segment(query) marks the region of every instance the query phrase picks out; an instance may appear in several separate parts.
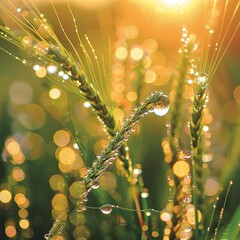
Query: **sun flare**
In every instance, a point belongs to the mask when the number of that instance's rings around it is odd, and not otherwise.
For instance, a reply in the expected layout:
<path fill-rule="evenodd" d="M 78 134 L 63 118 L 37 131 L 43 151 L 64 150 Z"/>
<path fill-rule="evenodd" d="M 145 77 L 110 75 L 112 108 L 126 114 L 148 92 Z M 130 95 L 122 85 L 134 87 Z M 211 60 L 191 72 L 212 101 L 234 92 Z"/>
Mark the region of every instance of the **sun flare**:
<path fill-rule="evenodd" d="M 163 0 L 166 4 L 173 5 L 183 5 L 187 3 L 189 1 L 187 0 Z"/>

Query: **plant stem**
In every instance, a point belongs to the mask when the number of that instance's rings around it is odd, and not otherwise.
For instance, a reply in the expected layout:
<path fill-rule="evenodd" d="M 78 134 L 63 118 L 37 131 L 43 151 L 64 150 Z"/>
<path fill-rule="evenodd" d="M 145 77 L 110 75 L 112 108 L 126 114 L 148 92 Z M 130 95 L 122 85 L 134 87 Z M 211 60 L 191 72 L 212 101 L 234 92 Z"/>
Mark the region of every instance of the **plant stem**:
<path fill-rule="evenodd" d="M 92 167 L 84 179 L 84 183 L 86 190 L 84 194 L 83 198 L 86 197 L 92 188 L 93 182 L 98 180 L 106 170 L 108 166 L 112 164 L 118 154 L 118 150 L 124 143 L 124 142 L 128 140 L 132 132 L 134 132 L 137 122 L 143 117 L 149 113 L 154 111 L 154 109 L 159 107 L 159 106 L 163 107 L 162 105 L 166 103 L 167 96 L 162 92 L 156 91 L 146 98 L 144 102 L 142 102 L 140 106 L 135 109 L 134 113 L 130 114 L 130 118 L 126 119 L 122 127 L 119 132 L 117 132 L 115 136 L 111 139 L 105 149 L 103 149 L 100 156 L 93 162 Z"/>

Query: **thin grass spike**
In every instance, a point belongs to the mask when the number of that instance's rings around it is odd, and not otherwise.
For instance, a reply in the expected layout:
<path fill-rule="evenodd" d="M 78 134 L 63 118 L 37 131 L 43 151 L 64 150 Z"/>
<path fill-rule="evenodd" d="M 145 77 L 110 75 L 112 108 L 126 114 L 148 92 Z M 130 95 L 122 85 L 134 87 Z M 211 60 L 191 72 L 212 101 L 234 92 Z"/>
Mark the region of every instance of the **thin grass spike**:
<path fill-rule="evenodd" d="M 5 29 L 6 28 L 1 27 L 1 30 L 10 36 L 6 39 L 1 33 L 0 37 L 8 41 L 13 40 L 11 43 L 22 49 L 27 53 L 40 60 L 43 65 L 49 64 L 53 62 L 61 69 L 63 69 L 72 81 L 71 89 L 74 89 L 74 84 L 80 91 L 80 95 L 89 102 L 105 126 L 107 131 L 110 136 L 114 136 L 117 129 L 117 127 L 112 113 L 106 105 L 99 93 L 90 81 L 84 67 L 81 63 L 81 59 L 77 51 L 71 42 L 65 31 L 63 26 L 57 13 L 53 3 L 52 4 L 55 12 L 62 30 L 65 36 L 68 40 L 73 48 L 78 60 L 80 61 L 80 67 L 77 63 L 72 56 L 62 45 L 50 27 L 46 28 L 48 32 L 55 43 L 49 42 L 40 35 L 37 30 L 30 21 L 24 18 L 25 22 L 12 15 L 11 11 L 6 8 L 0 3 L 0 6 L 18 25 L 22 30 L 24 35 L 30 35 L 33 39 L 35 45 L 41 41 L 48 43 L 48 52 L 46 55 L 40 57 L 35 52 L 34 48 L 24 48 L 21 43 L 22 39 L 16 38 L 12 32 Z M 123 166 L 127 174 L 129 174 L 128 166 L 128 161 L 126 157 L 126 152 L 123 146 L 120 150 L 119 157 L 123 162 Z M 29 9 L 34 12 L 36 19 L 40 14 L 39 12 L 35 13 L 38 9 L 34 4 L 33 9 L 26 3 Z M 84 50 L 85 56 L 88 60 L 88 64 L 90 60 L 87 51 Z M 59 82 L 59 78 L 52 77 L 51 75 L 51 79 L 57 79 Z M 40 23 L 44 24 L 41 19 L 38 18 Z M 58 84 L 62 85 L 62 80 Z M 79 43 L 83 46 L 82 42 Z M 92 69 L 90 72 L 94 72 Z M 28 29 L 29 31 L 25 30 Z"/>

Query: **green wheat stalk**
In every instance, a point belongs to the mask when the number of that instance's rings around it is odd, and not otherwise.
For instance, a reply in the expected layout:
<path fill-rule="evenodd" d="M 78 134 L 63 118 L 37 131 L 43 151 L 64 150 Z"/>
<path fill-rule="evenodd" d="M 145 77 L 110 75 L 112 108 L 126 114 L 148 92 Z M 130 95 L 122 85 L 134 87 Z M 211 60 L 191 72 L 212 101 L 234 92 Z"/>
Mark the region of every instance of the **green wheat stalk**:
<path fill-rule="evenodd" d="M 53 62 L 68 75 L 72 82 L 70 87 L 68 82 L 66 85 L 60 80 L 58 76 L 46 76 L 51 80 L 56 82 L 62 86 L 69 88 L 75 92 L 76 92 L 76 85 L 79 90 L 78 94 L 80 93 L 81 97 L 89 102 L 98 116 L 99 119 L 103 124 L 109 135 L 113 137 L 117 129 L 116 123 L 112 113 L 109 109 L 110 109 L 103 100 L 100 94 L 89 80 L 86 72 L 79 56 L 75 48 L 73 48 L 80 62 L 80 66 L 74 59 L 71 53 L 67 51 L 58 39 L 53 30 L 48 25 L 47 31 L 53 37 L 50 39 L 44 39 L 37 31 L 33 24 L 29 20 L 24 18 L 23 21 L 14 16 L 13 13 L 0 3 L 0 7 L 19 27 L 22 31 L 21 33 L 23 36 L 18 37 L 9 29 L 0 25 L 0 31 L 1 29 L 0 37 L 23 50 L 30 56 L 41 62 L 44 66 L 49 65 Z M 22 46 L 22 42 L 24 36 L 31 36 L 33 40 L 33 44 L 36 46 L 40 41 L 43 41 L 49 45 L 47 54 L 43 56 L 39 56 L 35 51 L 34 47 L 29 47 L 27 48 Z M 125 170 L 128 174 L 128 160 L 127 160 L 125 147 L 124 146 L 119 149 L 119 157 L 122 161 Z M 40 19 L 37 13 L 27 5 L 30 11 L 32 11 L 36 18 L 43 24 L 45 23 L 44 19 Z M 24 60 L 22 61 L 25 63 L 28 61 Z"/>
<path fill-rule="evenodd" d="M 182 47 L 181 52 L 180 58 L 180 62 L 179 66 L 177 70 L 178 75 L 176 79 L 176 82 L 174 98 L 173 102 L 171 106 L 170 118 L 171 128 L 171 135 L 173 138 L 175 137 L 179 138 L 180 132 L 182 128 L 183 122 L 183 110 L 184 100 L 183 96 L 185 88 L 189 74 L 189 70 L 191 65 L 192 55 L 193 55 L 195 42 L 196 40 L 194 35 L 190 35 L 189 38 L 187 45 Z M 186 44 L 185 42 L 184 45 Z"/>
<path fill-rule="evenodd" d="M 203 112 L 206 102 L 206 92 L 208 84 L 208 80 L 205 73 L 200 73 L 200 75 L 195 78 L 194 95 L 193 106 L 190 125 L 191 141 L 193 154 L 192 158 L 193 158 L 192 162 L 193 190 L 193 202 L 195 210 L 196 237 L 197 240 L 199 236 L 199 227 L 198 212 L 199 202 L 202 206 L 203 198 L 203 194 L 201 191 L 203 188 L 202 160 L 201 148 L 202 149 L 201 142 L 201 135 L 203 124 L 202 122 Z"/>
<path fill-rule="evenodd" d="M 78 213 L 87 209 L 84 205 L 84 202 L 88 201 L 87 197 L 90 192 L 96 184 L 99 186 L 99 179 L 107 169 L 114 161 L 118 155 L 118 151 L 121 146 L 129 139 L 130 135 L 134 132 L 136 125 L 141 118 L 157 109 L 165 108 L 166 99 L 169 98 L 161 91 L 156 91 L 150 95 L 143 101 L 139 107 L 135 107 L 133 112 L 128 119 L 125 120 L 122 127 L 109 142 L 105 149 L 103 149 L 101 153 L 93 163 L 87 174 L 79 183 L 79 189 Z M 64 229 L 65 222 L 61 217 L 56 220 L 49 232 L 49 233 L 45 235 L 45 239 L 50 239 L 56 233 L 56 229 Z"/>
<path fill-rule="evenodd" d="M 163 108 L 167 97 L 164 93 L 160 91 L 156 91 L 147 97 L 141 104 L 137 109 L 136 107 L 134 111 L 129 118 L 125 120 L 121 129 L 116 134 L 109 142 L 105 149 L 103 149 L 99 157 L 94 161 L 90 170 L 84 178 L 83 182 L 86 190 L 83 195 L 83 198 L 87 197 L 88 193 L 93 189 L 94 182 L 97 182 L 102 175 L 106 170 L 113 162 L 116 158 L 118 154 L 118 150 L 129 138 L 132 132 L 134 132 L 137 123 L 141 118 L 149 113 L 154 111 L 155 108 Z"/>
<path fill-rule="evenodd" d="M 174 87 L 174 97 L 173 102 L 171 106 L 170 121 L 171 126 L 169 128 L 169 140 L 171 151 L 172 157 L 171 155 L 171 160 L 169 164 L 172 170 L 174 165 L 178 159 L 178 155 L 179 147 L 176 143 L 176 139 L 179 143 L 180 137 L 180 132 L 183 126 L 184 110 L 183 108 L 184 104 L 184 100 L 183 96 L 187 80 L 191 74 L 189 72 L 192 64 L 193 56 L 195 51 L 196 37 L 193 35 L 188 36 L 188 31 L 186 27 L 183 27 L 183 45 L 180 51 L 180 61 L 179 65 L 177 69 L 176 85 Z M 182 188 L 181 179 L 173 174 L 173 178 L 175 186 L 173 191 L 175 192 L 174 197 L 174 205 L 178 205 L 182 208 L 179 214 L 173 216 L 173 229 L 172 236 L 177 233 L 180 225 L 178 224 L 181 220 L 182 215 L 184 206 L 182 200 L 181 194 Z"/>

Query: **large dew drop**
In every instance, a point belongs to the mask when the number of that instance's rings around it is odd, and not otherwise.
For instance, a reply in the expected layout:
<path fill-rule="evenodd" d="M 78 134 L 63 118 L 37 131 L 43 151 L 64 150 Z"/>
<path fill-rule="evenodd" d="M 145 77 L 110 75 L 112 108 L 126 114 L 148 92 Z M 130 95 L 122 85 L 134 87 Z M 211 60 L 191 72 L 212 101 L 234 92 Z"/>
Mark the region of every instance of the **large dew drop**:
<path fill-rule="evenodd" d="M 157 103 L 156 104 L 154 108 L 154 113 L 159 116 L 163 116 L 166 115 L 169 110 L 170 106 L 170 102 L 168 96 L 164 94 L 164 96 L 163 94 L 159 102 Z"/>
<path fill-rule="evenodd" d="M 106 214 L 106 215 L 111 213 L 112 211 L 112 205 L 108 204 L 104 204 L 104 205 L 100 207 L 101 212 L 104 214 Z"/>
<path fill-rule="evenodd" d="M 93 190 L 94 189 L 98 189 L 100 187 L 100 183 L 98 181 L 94 181 L 92 185 Z"/>

